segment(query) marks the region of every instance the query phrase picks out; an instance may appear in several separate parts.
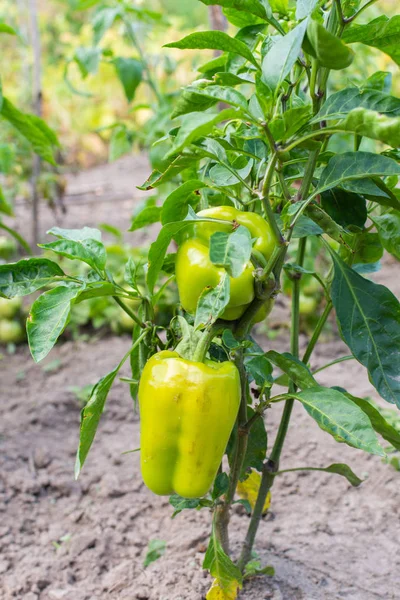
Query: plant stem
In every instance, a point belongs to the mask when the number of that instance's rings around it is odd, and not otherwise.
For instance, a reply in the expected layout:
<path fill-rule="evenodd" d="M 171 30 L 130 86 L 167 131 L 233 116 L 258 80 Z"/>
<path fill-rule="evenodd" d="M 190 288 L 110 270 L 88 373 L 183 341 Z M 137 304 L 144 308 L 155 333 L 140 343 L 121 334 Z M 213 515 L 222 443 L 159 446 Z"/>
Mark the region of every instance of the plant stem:
<path fill-rule="evenodd" d="M 315 329 L 306 349 L 305 353 L 303 357 L 303 361 L 306 365 L 309 360 L 325 324 L 333 307 L 332 301 L 328 301 L 323 313 L 319 319 Z"/>
<path fill-rule="evenodd" d="M 146 328 L 146 326 L 135 314 L 118 296 L 113 296 L 113 298 L 118 305 L 129 315 L 136 324 L 142 328 Z"/>
<path fill-rule="evenodd" d="M 221 328 L 221 325 L 214 324 L 209 327 L 205 329 L 193 355 L 193 362 L 204 362 L 205 357 L 209 347 L 214 337 L 217 335 Z"/>
<path fill-rule="evenodd" d="M 248 435 L 249 430 L 245 426 L 247 419 L 248 382 L 243 360 L 243 348 L 239 348 L 235 356 L 235 363 L 239 371 L 241 386 L 241 400 L 237 422 L 237 438 L 229 478 L 229 486 L 223 502 L 216 509 L 214 519 L 216 534 L 225 553 L 229 554 L 229 539 L 228 528 L 230 517 L 230 509 L 233 501 L 247 449 Z"/>
<path fill-rule="evenodd" d="M 287 432 L 294 403 L 294 399 L 287 399 L 285 404 L 278 431 L 270 457 L 264 464 L 259 491 L 258 492 L 256 503 L 254 507 L 238 564 L 239 567 L 242 571 L 250 558 L 256 535 L 267 496 L 273 484 L 275 475 L 279 468 L 280 457 Z M 300 278 L 293 279 L 292 306 L 291 347 L 291 352 L 295 357 L 299 357 L 299 327 L 300 319 L 299 308 Z M 299 266 L 303 266 L 306 247 L 306 238 L 300 238 L 296 262 Z M 291 393 L 295 391 L 295 386 L 291 383 L 290 388 Z"/>

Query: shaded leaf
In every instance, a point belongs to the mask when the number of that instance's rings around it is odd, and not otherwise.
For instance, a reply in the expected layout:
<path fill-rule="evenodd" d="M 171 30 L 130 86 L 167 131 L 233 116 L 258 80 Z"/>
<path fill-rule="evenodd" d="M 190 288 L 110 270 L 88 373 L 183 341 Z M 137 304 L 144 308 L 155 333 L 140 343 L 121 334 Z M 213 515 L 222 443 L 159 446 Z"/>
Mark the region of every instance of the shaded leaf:
<path fill-rule="evenodd" d="M 331 253 L 334 264 L 335 271 L 332 287 L 332 299 L 335 309 L 342 337 L 351 350 L 356 359 L 368 369 L 371 381 L 383 398 L 400 406 L 400 380 L 399 376 L 400 368 L 400 304 L 394 295 L 385 287 L 365 279 L 344 263 L 336 253 Z"/>
<path fill-rule="evenodd" d="M 363 228 L 367 218 L 367 208 L 365 199 L 360 195 L 345 190 L 337 187 L 326 191 L 321 194 L 321 206 L 330 216 L 334 221 L 343 227 L 347 227 L 352 225 L 361 228 Z"/>

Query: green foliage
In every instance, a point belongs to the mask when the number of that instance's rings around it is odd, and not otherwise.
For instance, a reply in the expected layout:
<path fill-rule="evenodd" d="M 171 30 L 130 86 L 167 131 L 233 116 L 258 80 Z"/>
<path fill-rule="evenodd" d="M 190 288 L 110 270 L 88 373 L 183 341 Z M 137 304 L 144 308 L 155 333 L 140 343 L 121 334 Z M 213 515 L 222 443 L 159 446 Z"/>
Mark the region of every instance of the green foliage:
<path fill-rule="evenodd" d="M 159 559 L 165 553 L 166 547 L 166 542 L 159 540 L 154 539 L 150 541 L 148 545 L 148 550 L 143 563 L 144 568 L 148 567 L 151 563 Z"/>
<path fill-rule="evenodd" d="M 359 42 L 376 48 L 386 53 L 400 66 L 400 50 L 398 41 L 400 30 L 400 14 L 390 18 L 383 15 L 364 25 L 354 25 L 345 31 L 343 37 L 345 42 L 350 43 Z"/>
<path fill-rule="evenodd" d="M 386 288 L 365 279 L 345 264 L 336 254 L 332 253 L 335 269 L 335 275 L 332 285 L 332 298 L 342 336 L 354 355 L 368 370 L 371 381 L 383 398 L 400 406 L 400 389 L 397 375 L 400 367 L 399 361 L 400 357 L 391 351 L 400 341 L 400 304 L 394 295 Z"/>

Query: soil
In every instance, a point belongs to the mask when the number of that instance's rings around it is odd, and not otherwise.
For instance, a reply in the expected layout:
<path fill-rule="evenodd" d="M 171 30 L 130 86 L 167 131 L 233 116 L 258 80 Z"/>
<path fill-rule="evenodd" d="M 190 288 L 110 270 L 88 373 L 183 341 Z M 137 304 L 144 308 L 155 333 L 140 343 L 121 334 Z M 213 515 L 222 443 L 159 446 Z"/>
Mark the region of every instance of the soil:
<path fill-rule="evenodd" d="M 70 387 L 93 383 L 114 367 L 129 346 L 129 338 L 115 337 L 90 343 L 68 342 L 56 347 L 44 364 L 34 365 L 25 346 L 0 361 L 0 600 L 203 600 L 211 581 L 201 567 L 210 529 L 209 510 L 185 511 L 172 520 L 172 509 L 167 498 L 153 496 L 141 482 L 138 453 L 121 454 L 139 446 L 139 424 L 125 383 L 117 380 L 110 394 L 94 445 L 78 482 L 73 479 L 74 460 L 78 437 L 80 405 Z M 259 577 L 246 583 L 240 597 L 247 600 L 367 600 L 399 598 L 400 536 L 399 473 L 379 459 L 335 442 L 314 423 L 299 404 L 295 408 L 281 467 L 324 466 L 345 461 L 366 481 L 356 489 L 339 476 L 315 472 L 286 473 L 276 480 L 270 510 L 260 526 L 255 548 L 263 564 L 275 567 L 275 577 Z M 124 228 L 139 196 L 134 190 L 134 178 L 145 179 L 148 168 L 143 160 L 130 158 L 70 180 L 67 215 L 59 219 L 63 227 L 78 227 L 106 221 Z M 355 360 L 333 366 L 316 376 L 323 385 L 341 385 L 359 396 L 376 396 L 363 369 Z M 337 336 L 319 345 L 311 364 L 315 368 L 349 352 Z M 243 507 L 236 505 L 231 522 L 231 547 L 237 555 L 248 523 Z M 400 295 L 397 263 L 387 263 L 376 278 Z M 157 539 L 167 543 L 164 555 L 145 569 L 143 565 L 149 541 Z M 288 338 L 282 333 L 272 341 L 258 336 L 263 346 L 287 351 Z M 281 408 L 276 407 L 267 414 L 267 429 L 273 439 Z M 43 229 L 54 224 L 54 215 L 46 209 L 42 211 Z M 94 190 L 100 179 L 108 189 L 100 193 Z"/>

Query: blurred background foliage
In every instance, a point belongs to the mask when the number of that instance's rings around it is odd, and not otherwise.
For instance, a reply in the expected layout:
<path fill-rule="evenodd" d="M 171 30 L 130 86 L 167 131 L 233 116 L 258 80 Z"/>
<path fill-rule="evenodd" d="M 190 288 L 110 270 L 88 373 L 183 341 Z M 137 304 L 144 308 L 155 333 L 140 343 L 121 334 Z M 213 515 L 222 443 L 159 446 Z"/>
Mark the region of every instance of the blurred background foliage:
<path fill-rule="evenodd" d="M 145 0 L 127 1 L 125 5 L 135 9 L 130 14 L 132 29 L 158 88 L 159 98 L 155 97 L 153 90 L 143 81 L 137 88 L 132 100 L 128 101 L 117 75 L 115 65 L 115 58 L 141 58 L 127 35 L 124 23 L 117 19 L 95 46 L 94 38 L 100 14 L 105 9 L 124 5 L 123 1 L 65 0 L 37 0 L 41 38 L 43 105 L 43 117 L 58 133 L 62 146 L 63 163 L 71 167 L 85 168 L 108 159 L 110 140 L 114 142 L 110 158 L 115 158 L 129 148 L 132 140 L 136 150 L 150 147 L 157 137 L 161 137 L 160 124 L 160 107 L 165 127 L 171 100 L 179 89 L 191 80 L 199 59 L 198 53 L 162 49 L 163 44 L 179 38 L 190 31 L 210 28 L 207 7 L 197 0 Z M 2 36 L 2 57 L 1 75 L 9 98 L 23 110 L 30 110 L 32 102 L 32 51 L 30 43 L 30 27 L 29 0 L 3 0 L 0 7 L 0 20 L 12 25 L 20 34 L 20 39 L 13 36 Z M 393 93 L 400 94 L 400 79 L 397 66 L 388 56 L 374 49 L 358 44 L 356 48 L 356 59 L 350 75 L 353 83 L 361 81 L 378 69 L 393 74 Z M 383 13 L 390 16 L 398 13 L 398 3 L 392 0 L 381 0 L 364 13 L 362 20 L 366 21 Z M 10 127 L 1 128 L 0 145 L 16 138 Z M 129 128 L 129 137 L 124 137 L 117 125 Z M 157 127 L 150 120 L 156 114 Z M 206 53 L 202 53 L 201 62 L 206 62 Z M 26 146 L 26 155 L 31 153 Z M 97 46 L 99 52 L 92 51 Z"/>

